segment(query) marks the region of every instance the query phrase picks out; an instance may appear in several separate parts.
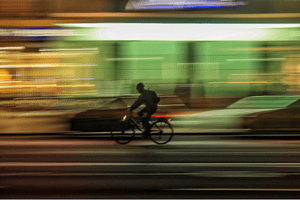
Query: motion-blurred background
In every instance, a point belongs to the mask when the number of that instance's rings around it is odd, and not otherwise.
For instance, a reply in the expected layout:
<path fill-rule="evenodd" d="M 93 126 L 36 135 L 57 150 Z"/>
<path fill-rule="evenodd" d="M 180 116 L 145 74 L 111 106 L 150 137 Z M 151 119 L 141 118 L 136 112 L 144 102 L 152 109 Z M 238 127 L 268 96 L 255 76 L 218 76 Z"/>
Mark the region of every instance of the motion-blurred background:
<path fill-rule="evenodd" d="M 224 108 L 244 97 L 266 95 L 299 95 L 300 46 L 299 1 L 291 0 L 175 0 L 164 1 L 140 0 L 9 0 L 0 0 L 0 79 L 0 107 L 3 112 L 66 110 L 81 109 L 85 110 L 98 108 L 120 97 L 133 98 L 127 103 L 128 107 L 137 95 L 135 88 L 137 83 L 142 82 L 149 88 L 156 91 L 158 95 L 173 97 L 160 102 L 161 110 L 168 108 L 175 109 L 211 110 Z"/>
<path fill-rule="evenodd" d="M 0 0 L 0 198 L 95 198 L 230 198 L 299 198 L 300 163 L 299 158 L 300 102 L 300 0 Z M 174 128 L 174 137 L 167 145 L 157 145 L 140 137 L 140 132 L 128 145 L 118 145 L 111 137 L 112 126 L 124 116 L 126 110 L 138 96 L 136 85 L 142 81 L 148 89 L 153 90 L 162 98 L 153 117 L 167 117 Z"/>

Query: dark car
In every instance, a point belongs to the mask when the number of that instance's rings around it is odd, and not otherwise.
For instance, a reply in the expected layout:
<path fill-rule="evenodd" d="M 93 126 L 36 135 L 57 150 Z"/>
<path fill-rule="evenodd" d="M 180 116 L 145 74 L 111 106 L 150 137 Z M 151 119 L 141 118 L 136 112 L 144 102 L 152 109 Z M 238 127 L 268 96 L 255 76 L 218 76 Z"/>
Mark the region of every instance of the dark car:
<path fill-rule="evenodd" d="M 130 107 L 137 98 L 137 96 L 129 96 L 123 97 L 116 98 L 105 105 L 100 107 L 100 108 L 83 111 L 77 114 L 70 120 L 71 126 L 71 131 L 96 132 L 110 132 L 115 122 L 120 121 L 124 116 L 128 107 Z M 181 99 L 174 95 L 168 96 L 160 96 L 161 100 L 158 106 L 159 108 L 155 115 L 163 115 L 170 113 L 179 112 L 187 109 L 186 105 L 181 101 Z M 134 114 L 137 112 L 135 110 Z"/>

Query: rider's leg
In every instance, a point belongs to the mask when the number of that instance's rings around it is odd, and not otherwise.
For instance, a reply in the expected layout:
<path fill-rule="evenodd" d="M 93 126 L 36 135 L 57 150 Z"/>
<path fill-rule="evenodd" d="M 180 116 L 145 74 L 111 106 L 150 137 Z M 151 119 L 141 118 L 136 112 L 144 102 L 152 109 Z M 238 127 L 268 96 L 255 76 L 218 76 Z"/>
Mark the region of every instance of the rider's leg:
<path fill-rule="evenodd" d="M 146 132 L 150 130 L 150 126 L 149 121 L 147 118 L 148 117 L 143 117 L 142 119 L 142 123 L 144 127 L 145 131 Z"/>
<path fill-rule="evenodd" d="M 157 109 L 149 109 L 148 108 L 147 113 L 146 117 L 142 120 L 144 121 L 142 121 L 145 128 L 145 131 L 147 131 L 147 133 L 150 133 L 151 125 L 150 126 L 149 122 L 151 119 L 152 114 L 153 114 L 155 113 Z"/>

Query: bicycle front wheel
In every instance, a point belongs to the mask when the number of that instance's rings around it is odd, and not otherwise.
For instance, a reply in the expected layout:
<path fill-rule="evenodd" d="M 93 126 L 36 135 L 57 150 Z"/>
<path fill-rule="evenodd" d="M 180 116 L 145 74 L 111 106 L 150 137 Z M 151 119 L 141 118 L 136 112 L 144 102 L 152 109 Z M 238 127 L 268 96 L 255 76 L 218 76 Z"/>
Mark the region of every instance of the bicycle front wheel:
<path fill-rule="evenodd" d="M 173 128 L 171 124 L 165 121 L 157 121 L 159 122 L 155 122 L 152 126 L 150 134 L 150 139 L 157 144 L 165 144 L 169 142 L 172 138 L 174 133 Z"/>
<path fill-rule="evenodd" d="M 122 144 L 126 144 L 130 142 L 134 137 L 135 136 L 135 132 L 134 127 L 132 127 L 128 122 L 122 121 L 118 121 L 120 122 L 116 122 L 113 127 L 111 132 L 111 136 L 117 143 Z"/>

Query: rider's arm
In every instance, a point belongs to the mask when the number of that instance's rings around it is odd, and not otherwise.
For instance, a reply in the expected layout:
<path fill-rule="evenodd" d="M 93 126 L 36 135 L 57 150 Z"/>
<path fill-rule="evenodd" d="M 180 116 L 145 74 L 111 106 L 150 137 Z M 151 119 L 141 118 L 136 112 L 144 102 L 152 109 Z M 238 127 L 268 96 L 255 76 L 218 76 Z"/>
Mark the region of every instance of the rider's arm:
<path fill-rule="evenodd" d="M 133 104 L 130 108 L 130 112 L 131 111 L 137 108 L 143 103 L 141 95 L 139 97 Z"/>

